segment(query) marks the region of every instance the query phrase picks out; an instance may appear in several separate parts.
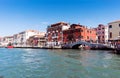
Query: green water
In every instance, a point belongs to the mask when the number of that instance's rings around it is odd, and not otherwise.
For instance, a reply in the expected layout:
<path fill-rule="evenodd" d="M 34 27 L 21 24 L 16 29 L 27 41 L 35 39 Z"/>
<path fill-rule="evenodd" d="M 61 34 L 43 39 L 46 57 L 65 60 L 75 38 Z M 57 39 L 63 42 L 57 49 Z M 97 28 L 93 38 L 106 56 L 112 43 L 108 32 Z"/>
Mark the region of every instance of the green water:
<path fill-rule="evenodd" d="M 86 51 L 80 50 L 56 50 L 38 49 L 9 49 L 1 48 L 0 51 L 0 78 L 120 78 L 120 56 L 114 54 L 108 52 L 110 51 L 104 51 L 84 50 Z"/>

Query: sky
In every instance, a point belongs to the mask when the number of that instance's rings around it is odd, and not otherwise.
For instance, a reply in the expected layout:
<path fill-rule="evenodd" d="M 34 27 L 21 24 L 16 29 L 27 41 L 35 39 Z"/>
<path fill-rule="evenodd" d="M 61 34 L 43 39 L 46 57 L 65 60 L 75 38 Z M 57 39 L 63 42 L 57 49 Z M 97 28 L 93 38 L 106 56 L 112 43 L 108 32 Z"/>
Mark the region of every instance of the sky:
<path fill-rule="evenodd" d="M 0 36 L 10 36 L 26 30 L 31 29 L 38 30 L 42 32 L 46 32 L 46 29 L 48 25 L 53 24 L 59 22 L 66 22 L 71 24 L 74 23 L 84 25 L 90 27 L 96 27 L 99 25 L 97 24 L 102 24 L 106 25 L 110 22 L 117 20 L 120 20 L 120 0 L 0 0 Z"/>

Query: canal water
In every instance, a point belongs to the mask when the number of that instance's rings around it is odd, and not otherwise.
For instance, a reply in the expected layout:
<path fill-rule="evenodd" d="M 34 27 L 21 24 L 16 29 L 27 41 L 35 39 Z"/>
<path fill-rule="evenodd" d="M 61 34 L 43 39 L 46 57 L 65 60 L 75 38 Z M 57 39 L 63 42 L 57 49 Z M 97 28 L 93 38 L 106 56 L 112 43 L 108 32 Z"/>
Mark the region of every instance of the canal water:
<path fill-rule="evenodd" d="M 91 50 L 60 50 L 62 49 L 57 50 L 39 49 L 10 49 L 0 48 L 0 78 L 120 78 L 120 56 L 115 54 L 110 53 L 110 51 Z"/>

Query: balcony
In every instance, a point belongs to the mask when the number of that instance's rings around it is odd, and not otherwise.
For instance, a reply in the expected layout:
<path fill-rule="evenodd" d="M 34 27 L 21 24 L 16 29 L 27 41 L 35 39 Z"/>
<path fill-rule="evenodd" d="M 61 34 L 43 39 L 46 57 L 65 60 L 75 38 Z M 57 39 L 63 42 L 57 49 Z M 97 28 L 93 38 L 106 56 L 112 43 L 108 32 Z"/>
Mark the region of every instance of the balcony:
<path fill-rule="evenodd" d="M 57 38 L 59 37 L 57 36 L 52 36 L 52 39 Z"/>

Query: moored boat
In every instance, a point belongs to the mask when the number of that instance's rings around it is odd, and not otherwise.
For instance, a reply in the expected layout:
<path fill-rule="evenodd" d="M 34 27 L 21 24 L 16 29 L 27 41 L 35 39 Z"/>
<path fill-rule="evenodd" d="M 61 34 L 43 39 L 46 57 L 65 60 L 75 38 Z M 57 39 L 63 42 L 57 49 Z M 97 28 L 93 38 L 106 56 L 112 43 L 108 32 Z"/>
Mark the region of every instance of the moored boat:
<path fill-rule="evenodd" d="M 9 43 L 6 48 L 14 48 L 14 46 L 10 43 Z"/>
<path fill-rule="evenodd" d="M 14 48 L 14 46 L 8 46 L 5 48 Z"/>

